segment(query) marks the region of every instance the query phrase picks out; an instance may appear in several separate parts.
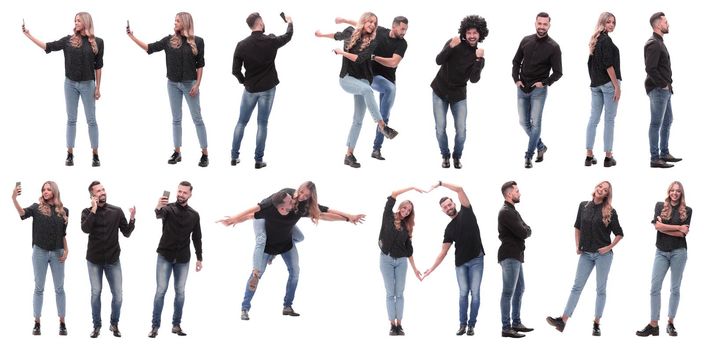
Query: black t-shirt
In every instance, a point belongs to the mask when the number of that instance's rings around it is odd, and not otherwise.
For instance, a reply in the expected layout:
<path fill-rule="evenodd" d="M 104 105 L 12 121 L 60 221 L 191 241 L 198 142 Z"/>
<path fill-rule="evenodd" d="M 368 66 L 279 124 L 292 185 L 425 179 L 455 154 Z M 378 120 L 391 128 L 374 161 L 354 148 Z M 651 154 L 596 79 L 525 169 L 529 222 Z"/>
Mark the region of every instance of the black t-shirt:
<path fill-rule="evenodd" d="M 446 227 L 443 243 L 455 243 L 455 265 L 459 266 L 477 257 L 484 255 L 484 252 L 477 220 L 472 208 L 470 204 L 470 208 L 462 206 L 458 214 Z"/>
<path fill-rule="evenodd" d="M 595 253 L 599 248 L 607 246 L 611 244 L 610 234 L 623 236 L 624 234 L 619 222 L 616 210 L 612 208 L 611 215 L 611 219 L 608 226 L 604 225 L 602 211 L 603 203 L 597 204 L 593 201 L 585 201 L 580 203 L 577 216 L 575 222 L 574 227 L 580 230 L 580 237 L 579 248 L 581 251 Z"/>
<path fill-rule="evenodd" d="M 393 38 L 389 36 L 390 32 L 389 28 L 379 27 L 378 26 L 376 36 L 377 45 L 374 54 L 376 56 L 390 58 L 395 54 L 403 57 L 407 48 L 407 43 L 405 39 Z M 374 75 L 379 75 L 394 83 L 396 79 L 395 72 L 396 72 L 396 68 L 387 67 L 375 61 L 372 61 L 372 70 Z"/>
<path fill-rule="evenodd" d="M 659 250 L 666 252 L 670 252 L 676 249 L 687 248 L 686 237 L 676 237 L 668 235 L 660 231 L 657 231 L 656 246 Z M 692 213 L 692 209 L 687 206 L 686 211 L 687 216 L 685 220 L 681 220 L 678 207 L 672 207 L 671 218 L 668 220 L 663 220 L 662 223 L 672 225 L 690 225 Z M 661 216 L 661 213 L 664 206 L 664 202 L 657 202 L 654 211 L 653 224 L 657 222 L 657 217 Z"/>
<path fill-rule="evenodd" d="M 66 235 L 66 231 L 68 215 L 68 209 L 64 207 L 65 217 L 58 215 L 55 205 L 49 206 L 49 215 L 45 215 L 39 208 L 39 204 L 35 203 L 24 209 L 25 214 L 19 217 L 23 220 L 33 216 L 32 233 L 32 244 L 37 246 L 45 250 L 53 250 L 65 248 L 63 245 L 63 240 Z"/>

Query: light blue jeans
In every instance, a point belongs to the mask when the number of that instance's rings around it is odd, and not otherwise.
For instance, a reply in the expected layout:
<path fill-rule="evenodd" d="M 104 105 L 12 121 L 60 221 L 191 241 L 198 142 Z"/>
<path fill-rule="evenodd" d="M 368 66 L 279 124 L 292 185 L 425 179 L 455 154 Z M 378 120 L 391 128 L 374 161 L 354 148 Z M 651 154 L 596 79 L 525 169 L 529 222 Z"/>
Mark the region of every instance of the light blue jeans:
<path fill-rule="evenodd" d="M 475 326 L 480 304 L 480 292 L 484 263 L 484 254 L 456 267 L 456 275 L 459 287 L 459 315 L 460 325 L 467 325 L 471 327 Z M 468 297 L 471 292 L 471 309 L 469 305 Z M 469 316 L 469 321 L 467 316 L 468 308 L 470 309 Z"/>
<path fill-rule="evenodd" d="M 363 119 L 366 109 L 368 109 L 375 123 L 378 123 L 382 118 L 379 108 L 375 99 L 373 89 L 367 80 L 355 78 L 345 74 L 345 77 L 339 79 L 340 86 L 347 92 L 354 95 L 354 111 L 352 124 L 348 136 L 347 147 L 353 149 L 355 148 L 362 124 Z"/>
<path fill-rule="evenodd" d="M 392 82 L 380 75 L 375 75 L 371 85 L 372 89 L 379 92 L 379 104 L 381 116 L 384 122 L 388 124 L 391 109 L 393 106 L 395 100 L 396 90 L 396 85 Z M 383 134 L 376 128 L 376 134 L 373 145 L 373 149 L 377 150 L 381 148 L 384 138 Z"/>
<path fill-rule="evenodd" d="M 540 150 L 546 147 L 542 142 L 541 135 L 542 115 L 547 94 L 547 87 L 535 88 L 529 93 L 522 92 L 521 88 L 517 88 L 517 106 L 520 124 L 529 137 L 528 147 L 524 157 L 531 160 L 536 150 Z"/>
<path fill-rule="evenodd" d="M 66 78 L 64 84 L 67 117 L 66 140 L 66 144 L 67 148 L 75 148 L 76 128 L 79 98 L 82 101 L 88 127 L 90 143 L 92 149 L 97 149 L 99 144 L 99 132 L 96 117 L 95 80 L 81 81 L 73 81 Z"/>
<path fill-rule="evenodd" d="M 669 154 L 669 140 L 670 128 L 673 121 L 673 116 L 671 104 L 671 98 L 672 94 L 668 89 L 656 88 L 648 93 L 650 101 L 651 119 L 649 130 L 649 138 L 651 161 L 657 160 L 662 156 Z"/>
<path fill-rule="evenodd" d="M 291 250 L 280 254 L 286 265 L 288 270 L 288 274 L 289 274 L 286 286 L 286 292 L 283 305 L 284 307 L 288 307 L 292 306 L 296 291 L 300 272 L 299 263 L 299 258 L 296 246 L 294 244 Z M 251 306 L 251 301 L 256 291 L 252 291 L 245 285 L 245 293 L 242 305 L 242 310 L 250 310 Z M 264 253 L 261 262 L 258 263 L 262 268 L 260 276 L 263 276 L 267 265 L 267 261 L 268 261 L 275 256 Z"/>
<path fill-rule="evenodd" d="M 153 305 L 152 328 L 159 328 L 161 323 L 161 317 L 165 295 L 168 289 L 169 281 L 172 271 L 174 276 L 174 288 L 175 292 L 174 305 L 174 312 L 172 321 L 172 325 L 180 325 L 185 299 L 185 287 L 189 269 L 189 262 L 181 263 L 177 263 L 174 261 L 170 261 L 158 254 L 156 268 L 156 277 L 157 287 Z"/>
<path fill-rule="evenodd" d="M 65 264 L 60 262 L 59 259 L 64 253 L 64 249 L 46 250 L 34 245 L 32 255 L 32 260 L 34 275 L 35 286 L 33 296 L 33 310 L 35 319 L 39 319 L 41 316 L 43 301 L 43 297 L 47 268 L 50 267 L 55 291 L 58 316 L 62 319 L 65 315 L 66 305 L 66 296 L 63 288 L 64 282 L 64 272 Z"/>
<path fill-rule="evenodd" d="M 380 253 L 380 268 L 382 275 L 386 292 L 386 303 L 387 313 L 389 321 L 402 320 L 404 308 L 404 293 L 408 264 L 408 257 L 394 258 L 387 254 Z"/>
<path fill-rule="evenodd" d="M 571 317 L 579 299 L 582 291 L 594 267 L 596 267 L 596 280 L 597 284 L 596 291 L 596 295 L 595 318 L 599 320 L 602 316 L 606 300 L 606 289 L 608 276 L 613 258 L 613 250 L 603 255 L 597 252 L 593 253 L 589 252 L 582 252 L 579 259 L 574 284 L 564 311 L 564 314 Z"/>
<path fill-rule="evenodd" d="M 525 287 L 522 264 L 518 259 L 506 258 L 500 262 L 502 270 L 503 289 L 500 301 L 500 305 L 502 321 L 502 329 L 509 329 L 513 325 L 521 324 L 520 310 L 521 310 L 522 297 Z"/>
<path fill-rule="evenodd" d="M 613 149 L 613 143 L 615 119 L 617 113 L 618 101 L 614 101 L 615 88 L 611 82 L 595 87 L 591 87 L 591 113 L 589 121 L 587 125 L 586 138 L 586 149 L 592 150 L 594 145 L 597 127 L 600 121 L 601 114 L 603 108 L 605 121 L 604 128 L 604 152 L 611 152 Z"/>
<path fill-rule="evenodd" d="M 193 97 L 189 95 L 190 90 L 195 84 L 195 80 L 179 82 L 173 82 L 167 79 L 167 88 L 173 120 L 172 127 L 174 147 L 178 148 L 182 146 L 182 102 L 185 97 L 191 116 L 195 126 L 200 146 L 202 149 L 207 148 L 207 135 L 205 125 L 201 116 L 200 99 L 200 93 Z"/>
<path fill-rule="evenodd" d="M 254 219 L 253 224 L 255 236 L 255 247 L 253 257 L 253 267 L 258 271 L 264 271 L 265 267 L 264 265 L 269 264 L 273 260 L 275 256 L 270 256 L 269 259 L 264 259 L 264 251 L 266 243 L 267 235 L 265 227 L 265 219 Z M 301 230 L 296 226 L 294 226 L 291 231 L 293 243 L 295 244 L 304 240 L 304 236 Z"/>
<path fill-rule="evenodd" d="M 442 157 L 445 158 L 450 158 L 450 152 L 448 144 L 448 138 L 446 133 L 447 117 L 448 106 L 453 114 L 455 131 L 454 148 L 452 157 L 456 159 L 461 158 L 466 138 L 467 99 L 452 103 L 444 100 L 432 92 L 433 111 L 434 115 L 436 135 Z"/>
<path fill-rule="evenodd" d="M 255 107 L 258 105 L 257 126 L 255 157 L 255 161 L 262 161 L 266 142 L 268 121 L 272 108 L 275 96 L 276 87 L 262 92 L 251 93 L 244 90 L 242 96 L 240 107 L 240 115 L 234 131 L 231 153 L 231 159 L 239 159 L 239 151 L 245 128 L 249 121 Z"/>
<path fill-rule="evenodd" d="M 683 274 L 687 259 L 687 248 L 680 248 L 670 252 L 666 252 L 656 249 L 655 257 L 652 274 L 652 278 L 650 295 L 651 305 L 651 320 L 659 320 L 660 316 L 662 283 L 669 267 L 671 277 L 668 316 L 670 319 L 674 319 L 676 315 L 680 298 L 680 287 Z"/>
<path fill-rule="evenodd" d="M 91 288 L 91 304 L 93 325 L 95 329 L 102 326 L 101 315 L 101 304 L 102 278 L 104 273 L 110 287 L 112 297 L 110 323 L 112 325 L 117 325 L 119 321 L 122 302 L 122 275 L 120 262 L 119 260 L 113 264 L 94 264 L 87 260 L 88 271 Z"/>

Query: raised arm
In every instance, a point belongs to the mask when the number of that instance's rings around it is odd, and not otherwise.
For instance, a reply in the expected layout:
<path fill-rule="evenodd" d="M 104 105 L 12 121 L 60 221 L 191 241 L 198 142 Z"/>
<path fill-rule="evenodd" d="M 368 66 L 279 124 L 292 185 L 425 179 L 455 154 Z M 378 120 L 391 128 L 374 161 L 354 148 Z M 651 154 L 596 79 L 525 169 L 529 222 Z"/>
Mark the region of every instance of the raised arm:
<path fill-rule="evenodd" d="M 426 191 L 420 189 L 415 187 L 408 187 L 406 188 L 400 189 L 392 192 L 391 195 L 391 197 L 395 199 L 400 195 L 404 193 L 409 191 L 414 190 L 420 193 L 425 193 Z"/>
<path fill-rule="evenodd" d="M 336 17 L 335 19 L 335 23 L 338 24 L 347 24 L 351 26 L 356 27 L 358 22 L 354 20 L 341 17 Z"/>
<path fill-rule="evenodd" d="M 431 187 L 431 191 L 432 190 L 438 187 L 444 187 L 449 189 L 457 193 L 460 204 L 464 207 L 470 207 L 470 202 L 465 192 L 461 186 L 456 185 L 442 181 L 438 181 L 439 182 Z"/>
<path fill-rule="evenodd" d="M 12 196 L 13 203 L 19 215 L 22 217 L 25 215 L 25 211 L 18 202 L 16 198 L 21 192 L 21 186 L 16 186 L 13 191 Z"/>
<path fill-rule="evenodd" d="M 335 33 L 323 33 L 319 30 L 316 30 L 315 35 L 317 37 L 327 38 L 334 39 Z"/>
<path fill-rule="evenodd" d="M 130 27 L 126 27 L 126 32 L 129 38 L 141 48 L 146 52 L 147 50 L 148 52 L 148 45 L 134 36 L 133 32 L 131 31 Z"/>
<path fill-rule="evenodd" d="M 218 220 L 217 223 L 221 223 L 225 226 L 232 226 L 254 218 L 255 213 L 261 210 L 261 207 L 258 205 L 250 208 L 238 214 L 227 217 L 224 219 Z"/>
<path fill-rule="evenodd" d="M 345 221 L 350 222 L 353 224 L 363 223 L 365 219 L 366 215 L 364 214 L 351 214 L 337 210 L 333 209 L 328 209 L 328 211 L 321 213 L 320 219 L 327 221 Z"/>
<path fill-rule="evenodd" d="M 25 26 L 23 23 L 22 28 L 23 34 L 39 47 L 43 50 L 46 50 L 46 44 L 42 41 L 32 35 L 28 29 L 27 30 Z"/>

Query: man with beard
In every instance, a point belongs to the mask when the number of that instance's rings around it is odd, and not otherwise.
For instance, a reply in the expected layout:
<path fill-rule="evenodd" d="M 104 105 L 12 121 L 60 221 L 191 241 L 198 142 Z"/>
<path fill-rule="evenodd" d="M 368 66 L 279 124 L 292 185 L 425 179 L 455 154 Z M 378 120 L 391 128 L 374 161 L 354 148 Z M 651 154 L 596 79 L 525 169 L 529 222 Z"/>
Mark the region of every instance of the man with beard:
<path fill-rule="evenodd" d="M 561 52 L 560 47 L 548 34 L 551 18 L 546 12 L 540 12 L 536 17 L 535 27 L 537 32 L 523 38 L 513 59 L 512 77 L 517 87 L 517 91 L 519 122 L 528 136 L 529 140 L 524 163 L 525 168 L 532 168 L 532 158 L 537 148 L 537 154 L 535 162 L 542 162 L 547 148 L 541 138 L 542 113 L 547 95 L 547 87 L 559 80 L 562 74 Z"/>
<path fill-rule="evenodd" d="M 372 89 L 379 92 L 379 104 L 381 116 L 385 123 L 389 122 L 390 111 L 394 104 L 396 92 L 396 69 L 403 58 L 407 48 L 407 43 L 404 37 L 408 28 L 408 19 L 403 16 L 398 16 L 393 19 L 391 28 L 386 28 L 381 26 L 377 27 L 376 39 L 377 45 L 372 56 L 371 54 L 373 78 L 371 85 Z M 380 160 L 385 160 L 380 151 L 385 136 L 377 128 L 373 146 L 373 150 L 371 157 Z M 337 24 L 344 23 L 357 27 L 357 21 L 338 17 L 335 21 Z"/>
<path fill-rule="evenodd" d="M 500 304 L 502 319 L 502 337 L 520 338 L 525 336 L 521 332 L 530 332 L 534 328 L 528 328 L 521 323 L 520 312 L 522 297 L 524 290 L 524 281 L 522 265 L 524 260 L 525 239 L 531 236 L 531 228 L 523 220 L 514 205 L 520 202 L 520 193 L 516 181 L 510 181 L 503 184 L 501 190 L 504 200 L 504 204 L 498 215 L 498 230 L 501 243 L 498 252 L 498 260 L 502 269 L 503 289 Z"/>
<path fill-rule="evenodd" d="M 118 326 L 122 301 L 122 275 L 119 257 L 120 252 L 118 228 L 125 237 L 129 237 L 135 227 L 135 207 L 130 208 L 130 221 L 126 220 L 124 213 L 119 207 L 106 203 L 106 193 L 102 184 L 98 181 L 93 181 L 88 187 L 91 198 L 91 207 L 83 209 L 81 217 L 81 230 L 89 235 L 86 257 L 91 287 L 91 304 L 93 324 L 94 328 L 90 335 L 91 339 L 99 336 L 101 327 L 101 305 L 102 277 L 104 273 L 109 284 L 112 296 L 110 324 L 110 330 L 116 338 L 121 336 Z"/>
<path fill-rule="evenodd" d="M 423 278 L 425 278 L 436 269 L 446 256 L 453 242 L 455 243 L 455 263 L 456 275 L 460 291 L 459 304 L 459 311 L 460 325 L 456 335 L 466 334 L 470 336 L 474 335 L 474 329 L 480 303 L 480 290 L 483 272 L 483 262 L 484 252 L 477 220 L 467 196 L 462 187 L 440 181 L 431 188 L 431 190 L 442 186 L 457 193 L 462 208 L 458 211 L 453 200 L 448 197 L 442 197 L 439 202 L 443 212 L 451 218 L 445 230 L 442 248 L 432 267 L 423 273 Z M 468 297 L 471 291 L 471 307 L 468 319 L 467 314 L 469 305 Z"/>
<path fill-rule="evenodd" d="M 156 338 L 161 322 L 161 315 L 170 277 L 173 271 L 175 296 L 174 303 L 174 312 L 172 320 L 172 333 L 182 336 L 187 335 L 180 327 L 182 313 L 185 300 L 185 286 L 187 278 L 190 259 L 189 238 L 193 241 L 195 252 L 197 258 L 195 271 L 199 272 L 202 268 L 202 237 L 199 213 L 187 204 L 192 194 L 192 184 L 187 181 L 181 181 L 178 186 L 177 199 L 176 203 L 168 203 L 168 196 L 161 196 L 155 210 L 156 218 L 162 220 L 162 235 L 157 250 L 158 255 L 156 272 L 157 288 L 154 300 L 152 319 L 152 328 L 147 337 Z"/>

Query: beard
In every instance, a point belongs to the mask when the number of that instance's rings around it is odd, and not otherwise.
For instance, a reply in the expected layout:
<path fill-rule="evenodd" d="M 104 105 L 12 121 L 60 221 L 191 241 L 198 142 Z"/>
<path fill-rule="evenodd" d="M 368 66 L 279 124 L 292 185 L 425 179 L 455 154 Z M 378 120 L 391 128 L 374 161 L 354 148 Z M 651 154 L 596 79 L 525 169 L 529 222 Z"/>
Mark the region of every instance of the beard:
<path fill-rule="evenodd" d="M 452 209 L 446 213 L 448 216 L 452 217 L 456 215 L 457 213 L 457 212 L 456 208 L 454 208 Z"/>
<path fill-rule="evenodd" d="M 106 203 L 106 195 L 103 195 L 98 198 L 98 203 L 102 204 Z"/>
<path fill-rule="evenodd" d="M 186 204 L 188 199 L 186 199 L 182 197 L 177 197 L 177 203 L 181 205 L 182 205 Z"/>
<path fill-rule="evenodd" d="M 538 36 L 542 37 L 546 35 L 547 35 L 547 30 L 538 29 L 537 31 L 536 29 L 536 34 L 537 32 Z"/>

